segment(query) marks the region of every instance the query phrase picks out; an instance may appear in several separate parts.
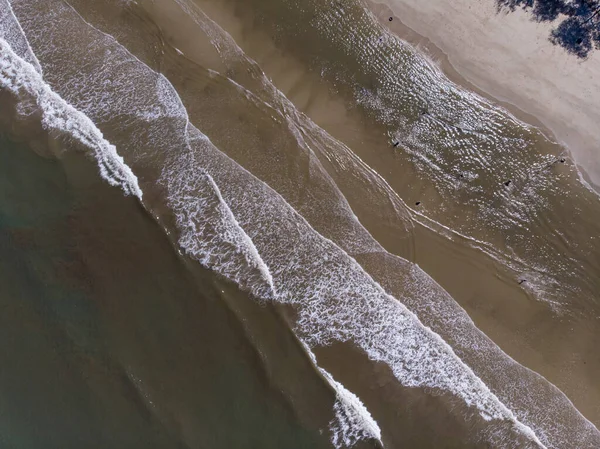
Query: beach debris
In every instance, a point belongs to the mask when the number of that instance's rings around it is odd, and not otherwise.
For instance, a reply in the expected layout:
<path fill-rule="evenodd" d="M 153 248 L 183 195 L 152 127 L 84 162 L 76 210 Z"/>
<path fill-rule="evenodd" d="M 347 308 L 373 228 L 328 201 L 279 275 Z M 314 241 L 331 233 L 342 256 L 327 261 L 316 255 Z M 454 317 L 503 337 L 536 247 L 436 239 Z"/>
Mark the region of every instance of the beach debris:
<path fill-rule="evenodd" d="M 389 20 L 390 22 L 393 21 L 393 17 L 389 17 Z"/>
<path fill-rule="evenodd" d="M 414 204 L 417 206 L 418 206 L 422 203 L 419 201 L 418 201 Z"/>
<path fill-rule="evenodd" d="M 505 180 L 504 185 L 508 187 L 511 183 L 512 182 L 510 179 L 506 181 Z"/>

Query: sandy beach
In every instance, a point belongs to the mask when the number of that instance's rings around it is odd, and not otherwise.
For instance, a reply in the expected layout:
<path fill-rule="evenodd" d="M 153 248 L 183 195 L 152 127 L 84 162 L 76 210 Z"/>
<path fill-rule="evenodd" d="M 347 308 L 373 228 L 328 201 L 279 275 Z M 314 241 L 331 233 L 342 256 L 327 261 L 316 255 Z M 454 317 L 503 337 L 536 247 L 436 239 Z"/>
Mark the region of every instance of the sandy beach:
<path fill-rule="evenodd" d="M 454 1 L 436 0 L 421 2 L 410 0 L 369 0 L 372 11 L 387 25 L 390 15 L 418 34 L 402 33 L 401 37 L 431 54 L 437 60 L 436 49 L 441 50 L 446 55 L 450 66 L 470 83 L 501 102 L 513 105 L 528 115 L 533 115 L 551 131 L 557 141 L 566 145 L 580 168 L 597 189 L 600 184 L 600 160 L 598 156 L 600 140 L 600 53 L 592 52 L 586 61 L 569 54 L 549 41 L 550 30 L 557 24 L 536 23 L 530 14 L 520 10 L 510 13 L 498 12 L 494 1 L 458 0 Z M 451 72 L 441 64 L 446 74 L 453 78 Z M 423 37 L 437 48 L 429 48 Z"/>

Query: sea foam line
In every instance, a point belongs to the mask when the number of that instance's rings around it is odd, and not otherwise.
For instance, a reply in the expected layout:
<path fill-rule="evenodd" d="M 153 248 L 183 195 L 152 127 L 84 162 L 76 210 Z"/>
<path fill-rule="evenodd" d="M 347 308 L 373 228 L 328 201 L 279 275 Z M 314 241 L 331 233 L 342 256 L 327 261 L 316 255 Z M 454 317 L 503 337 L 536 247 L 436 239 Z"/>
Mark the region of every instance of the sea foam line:
<path fill-rule="evenodd" d="M 317 346 L 336 341 L 352 341 L 365 351 L 371 360 L 384 362 L 389 366 L 401 384 L 410 387 L 428 386 L 441 389 L 457 396 L 469 406 L 474 406 L 485 421 L 506 421 L 538 447 L 545 448 L 532 429 L 518 419 L 454 352 L 440 336 L 423 325 L 418 318 L 401 303 L 386 293 L 356 261 L 332 241 L 322 236 L 275 191 L 216 148 L 206 136 L 191 124 L 186 129 L 204 148 L 195 147 L 197 153 L 207 152 L 213 158 L 202 155 L 181 158 L 177 166 L 177 171 L 167 174 L 172 206 L 177 216 L 190 211 L 188 185 L 181 191 L 181 180 L 195 177 L 199 168 L 210 171 L 198 163 L 196 157 L 206 164 L 218 167 L 218 175 L 227 179 L 228 165 L 236 170 L 236 180 L 245 185 L 248 181 L 254 186 L 253 195 L 261 205 L 261 213 L 277 211 L 277 217 L 269 215 L 276 230 L 279 222 L 294 223 L 296 230 L 302 237 L 301 245 L 326 252 L 320 274 L 312 273 L 299 263 L 296 244 L 290 243 L 295 249 L 286 254 L 287 266 L 275 263 L 280 257 L 266 252 L 262 258 L 268 266 L 278 293 L 273 300 L 297 306 L 300 315 L 297 331 L 305 335 L 303 342 Z M 229 261 L 214 260 L 205 251 L 221 253 L 221 249 L 196 244 L 184 248 L 192 258 L 211 261 L 208 267 L 227 276 L 223 269 L 230 271 Z M 206 219 L 206 214 L 200 209 L 194 217 L 186 216 L 186 220 L 178 220 L 178 226 L 183 235 L 196 233 L 197 224 Z M 243 227 L 250 224 L 256 217 L 247 213 L 255 207 L 242 200 L 243 206 L 237 208 L 236 224 Z M 328 307 L 329 295 L 335 295 L 342 303 Z M 230 183 L 226 183 L 229 201 L 236 197 Z M 356 307 L 363 307 L 366 315 L 359 319 Z M 261 291 L 251 287 L 251 293 L 261 299 Z M 268 227 L 260 231 L 269 235 L 274 231 Z M 310 286 L 300 284 L 307 282 L 306 276 L 310 276 Z M 370 322 L 370 314 L 374 318 L 382 322 Z M 285 232 L 289 238 L 293 240 L 293 233 Z M 221 189 L 219 197 L 226 201 Z M 335 272 L 329 272 L 326 267 L 334 268 Z M 272 235 L 276 242 L 281 236 Z"/>
<path fill-rule="evenodd" d="M 51 89 L 44 81 L 41 74 L 35 69 L 33 65 L 16 54 L 6 40 L 0 37 L 0 87 L 12 92 L 18 99 L 27 94 L 33 98 L 42 113 L 42 124 L 44 129 L 62 134 L 74 139 L 91 149 L 97 162 L 101 177 L 111 185 L 121 187 L 126 194 L 135 196 L 141 200 L 143 194 L 138 184 L 137 178 L 126 164 L 121 156 L 117 153 L 116 148 L 105 139 L 100 131 L 87 116 L 69 104 Z"/>

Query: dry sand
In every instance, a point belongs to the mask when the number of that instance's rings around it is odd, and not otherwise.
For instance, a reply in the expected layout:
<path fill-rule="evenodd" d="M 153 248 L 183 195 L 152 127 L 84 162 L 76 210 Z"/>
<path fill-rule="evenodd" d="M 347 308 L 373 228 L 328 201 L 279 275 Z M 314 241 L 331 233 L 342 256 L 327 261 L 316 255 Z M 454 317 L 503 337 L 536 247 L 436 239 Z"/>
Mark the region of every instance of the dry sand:
<path fill-rule="evenodd" d="M 530 14 L 520 10 L 510 13 L 497 12 L 495 0 L 367 0 L 373 11 L 381 20 L 390 13 L 414 32 L 412 36 L 400 36 L 416 45 L 422 42 L 414 33 L 423 36 L 444 53 L 453 69 L 475 86 L 501 102 L 512 104 L 525 113 L 534 116 L 553 133 L 556 140 L 566 145 L 578 165 L 597 189 L 600 184 L 600 66 L 600 51 L 593 52 L 588 59 L 582 60 L 569 54 L 549 41 L 550 30 L 557 24 L 536 23 Z"/>

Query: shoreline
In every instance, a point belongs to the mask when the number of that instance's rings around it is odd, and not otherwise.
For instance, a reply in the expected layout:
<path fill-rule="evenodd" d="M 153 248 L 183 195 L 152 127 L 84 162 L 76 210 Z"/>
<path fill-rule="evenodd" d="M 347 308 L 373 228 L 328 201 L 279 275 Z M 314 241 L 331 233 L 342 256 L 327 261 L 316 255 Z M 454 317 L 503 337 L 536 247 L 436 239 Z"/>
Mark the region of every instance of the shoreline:
<path fill-rule="evenodd" d="M 377 20 L 391 32 L 429 58 L 450 80 L 507 110 L 519 120 L 538 129 L 549 140 L 561 144 L 570 154 L 583 178 L 596 192 L 600 192 L 600 160 L 593 147 L 600 149 L 600 126 L 591 126 L 600 121 L 600 76 L 595 81 L 591 74 L 600 72 L 600 52 L 593 52 L 587 60 L 581 60 L 549 42 L 548 37 L 553 24 L 542 24 L 532 21 L 529 14 L 519 10 L 509 14 L 496 11 L 493 1 L 489 0 L 489 7 L 478 3 L 472 7 L 473 0 L 460 0 L 451 4 L 441 0 L 415 4 L 407 0 L 365 0 L 365 4 Z M 485 25 L 493 22 L 492 31 L 505 24 L 509 33 L 516 27 L 525 28 L 520 36 L 510 38 L 505 34 L 483 33 L 474 26 L 464 26 L 466 22 L 472 23 L 479 20 Z M 469 11 L 451 28 L 439 23 L 441 18 L 456 17 L 461 7 Z M 527 45 L 528 53 L 516 46 L 516 39 L 530 39 L 534 42 Z M 540 77 L 537 72 L 546 68 L 556 69 L 556 74 Z M 454 45 L 481 38 L 483 44 L 476 49 L 472 44 Z M 497 70 L 505 62 L 508 67 L 504 70 Z M 506 72 L 520 66 L 519 72 Z M 420 20 L 420 16 L 432 20 Z M 589 88 L 584 87 L 585 82 L 589 83 Z M 489 43 L 490 51 L 484 44 Z"/>

